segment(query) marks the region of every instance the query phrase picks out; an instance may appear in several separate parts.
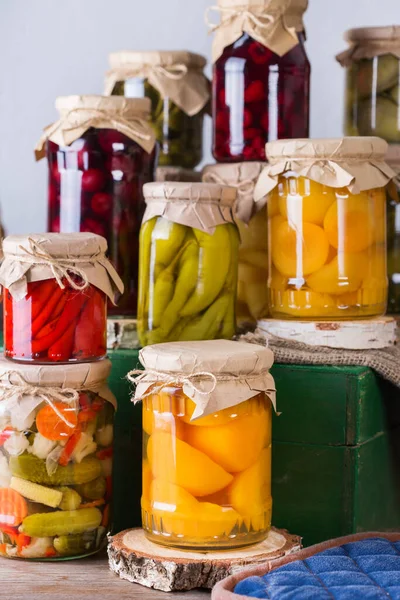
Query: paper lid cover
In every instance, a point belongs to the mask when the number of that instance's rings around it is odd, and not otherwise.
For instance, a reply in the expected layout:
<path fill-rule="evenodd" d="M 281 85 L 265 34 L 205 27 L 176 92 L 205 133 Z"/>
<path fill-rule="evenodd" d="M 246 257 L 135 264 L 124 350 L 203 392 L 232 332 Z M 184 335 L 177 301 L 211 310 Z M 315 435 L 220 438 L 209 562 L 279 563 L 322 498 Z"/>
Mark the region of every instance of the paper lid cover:
<path fill-rule="evenodd" d="M 146 210 L 142 221 L 145 222 L 156 216 L 162 216 L 171 221 L 207 232 L 213 233 L 217 225 L 234 222 L 232 209 L 236 200 L 236 188 L 208 183 L 186 182 L 155 182 L 145 184 L 143 190 L 146 203 Z"/>
<path fill-rule="evenodd" d="M 207 63 L 207 59 L 199 54 L 187 51 L 130 51 L 126 50 L 124 51 L 114 52 L 109 54 L 109 63 L 112 68 L 118 68 L 122 66 L 141 65 L 158 65 L 164 67 L 169 67 L 180 64 L 193 68 L 204 68 Z"/>
<path fill-rule="evenodd" d="M 139 401 L 153 383 L 182 383 L 184 393 L 197 404 L 193 415 L 194 419 L 238 404 L 262 392 L 266 393 L 275 405 L 275 385 L 269 371 L 273 363 L 273 352 L 264 346 L 226 340 L 214 340 L 212 341 L 164 343 L 145 347 L 139 352 L 139 359 L 145 370 L 136 380 L 137 384 L 134 397 L 135 401 Z"/>
<path fill-rule="evenodd" d="M 353 62 L 364 59 L 370 59 L 376 56 L 381 56 L 387 54 L 391 54 L 400 59 L 400 26 L 395 26 L 372 27 L 354 28 L 347 31 L 343 38 L 349 43 L 350 47 L 336 56 L 337 61 L 343 66 L 347 67 Z"/>

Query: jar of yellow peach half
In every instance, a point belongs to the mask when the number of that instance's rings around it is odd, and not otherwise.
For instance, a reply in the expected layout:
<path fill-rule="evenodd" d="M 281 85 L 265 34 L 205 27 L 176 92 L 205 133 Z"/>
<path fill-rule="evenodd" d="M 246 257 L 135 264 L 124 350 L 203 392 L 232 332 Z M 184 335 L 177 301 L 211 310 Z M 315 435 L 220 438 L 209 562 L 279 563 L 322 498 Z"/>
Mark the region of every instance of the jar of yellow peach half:
<path fill-rule="evenodd" d="M 276 142 L 267 145 L 269 164 L 261 175 L 256 187 L 256 195 L 268 194 L 269 246 L 270 257 L 269 306 L 273 318 L 291 319 L 348 319 L 378 316 L 385 313 L 388 287 L 386 267 L 386 203 L 384 187 L 394 175 L 384 160 L 388 144 L 379 138 L 344 138 L 340 140 L 295 140 Z"/>
<path fill-rule="evenodd" d="M 142 525 L 147 537 L 154 542 L 169 546 L 197 550 L 226 549 L 244 546 L 262 541 L 267 535 L 271 525 L 271 403 L 275 398 L 275 385 L 269 371 L 273 361 L 272 352 L 262 346 L 224 340 L 197 342 L 175 342 L 146 347 L 140 351 L 140 360 L 144 368 L 144 373 L 134 371 L 128 376 L 137 383 L 135 399 L 143 401 L 143 468 Z"/>

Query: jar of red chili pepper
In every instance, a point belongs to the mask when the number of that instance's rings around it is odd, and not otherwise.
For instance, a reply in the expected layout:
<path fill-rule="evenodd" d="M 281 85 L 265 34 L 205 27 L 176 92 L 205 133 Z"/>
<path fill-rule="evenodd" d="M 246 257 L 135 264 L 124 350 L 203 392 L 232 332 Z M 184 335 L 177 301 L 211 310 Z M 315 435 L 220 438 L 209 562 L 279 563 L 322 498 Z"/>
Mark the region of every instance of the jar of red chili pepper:
<path fill-rule="evenodd" d="M 125 292 L 118 302 L 118 308 L 108 307 L 111 314 L 136 316 L 137 299 L 138 237 L 145 206 L 141 190 L 145 183 L 153 181 L 156 162 L 155 137 L 148 119 L 150 115 L 150 100 L 146 98 L 140 99 L 126 99 L 121 97 L 72 96 L 57 98 L 56 105 L 61 119 L 46 129 L 36 149 L 37 159 L 44 156 L 46 147 L 49 170 L 48 198 L 49 202 L 48 229 L 52 232 L 92 232 L 107 238 L 110 258 L 124 282 Z"/>
<path fill-rule="evenodd" d="M 87 556 L 104 547 L 110 528 L 110 507 L 112 483 L 113 424 L 116 401 L 107 384 L 112 364 L 107 360 L 77 365 L 53 365 L 15 364 L 0 357 L 0 556 L 28 559 L 57 560 Z"/>
<path fill-rule="evenodd" d="M 91 233 L 61 234 L 38 234 L 8 236 L 3 243 L 4 259 L 0 269 L 0 282 L 4 287 L 4 351 L 6 357 L 18 361 L 34 361 L 39 363 L 91 361 L 101 359 L 106 355 L 107 296 L 113 302 L 116 292 L 123 293 L 122 281 L 105 255 L 107 244 L 104 238 Z"/>
<path fill-rule="evenodd" d="M 309 137 L 309 104 L 310 66 L 304 47 L 305 36 L 302 17 L 308 5 L 308 0 L 218 0 L 218 6 L 211 8 L 219 11 L 221 19 L 219 24 L 209 23 L 212 30 L 216 32 L 213 47 L 213 155 L 218 162 L 265 161 L 265 142 L 284 138 Z"/>

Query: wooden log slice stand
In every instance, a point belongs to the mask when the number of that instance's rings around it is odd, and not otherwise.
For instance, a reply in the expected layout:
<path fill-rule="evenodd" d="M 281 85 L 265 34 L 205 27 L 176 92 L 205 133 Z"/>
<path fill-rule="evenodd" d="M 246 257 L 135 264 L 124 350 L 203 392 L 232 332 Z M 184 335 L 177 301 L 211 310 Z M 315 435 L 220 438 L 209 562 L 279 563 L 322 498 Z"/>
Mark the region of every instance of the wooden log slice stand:
<path fill-rule="evenodd" d="M 146 537 L 142 529 L 135 529 L 124 531 L 110 538 L 108 553 L 110 569 L 124 579 L 143 586 L 167 592 L 189 590 L 197 588 L 211 589 L 218 581 L 244 568 L 269 562 L 297 551 L 301 549 L 301 538 L 290 534 L 286 531 L 272 528 L 266 539 L 261 543 L 241 549 L 210 552 L 195 552 L 173 549 L 150 542 Z"/>

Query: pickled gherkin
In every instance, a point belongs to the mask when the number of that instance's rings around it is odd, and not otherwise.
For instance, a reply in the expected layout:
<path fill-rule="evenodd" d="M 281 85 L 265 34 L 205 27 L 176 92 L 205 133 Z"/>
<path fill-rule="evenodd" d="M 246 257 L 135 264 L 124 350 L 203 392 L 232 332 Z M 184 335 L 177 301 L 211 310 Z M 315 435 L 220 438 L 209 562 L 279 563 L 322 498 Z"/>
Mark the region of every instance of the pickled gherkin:
<path fill-rule="evenodd" d="M 106 492 L 106 482 L 104 477 L 100 477 L 88 482 L 80 485 L 76 487 L 77 492 L 84 498 L 88 500 L 97 500 L 102 499 Z"/>
<path fill-rule="evenodd" d="M 100 525 L 102 518 L 102 512 L 97 508 L 83 508 L 75 511 L 60 511 L 48 513 L 30 515 L 24 519 L 20 528 L 21 532 L 31 537 L 47 537 L 77 534 L 96 528 Z"/>
<path fill-rule="evenodd" d="M 143 224 L 140 245 L 138 325 L 139 338 L 142 346 L 169 341 L 190 341 L 206 339 L 231 338 L 235 332 L 235 311 L 238 267 L 239 237 L 234 222 L 217 223 L 205 231 L 199 228 L 174 222 L 162 216 L 155 216 Z M 188 197 L 186 216 L 193 210 L 199 193 L 207 194 L 207 186 L 222 188 L 211 184 L 172 184 L 178 195 L 184 190 Z M 145 195 L 153 190 L 164 189 L 171 183 L 145 185 Z M 206 186 L 201 188 L 190 186 Z"/>
<path fill-rule="evenodd" d="M 64 535 L 54 538 L 54 549 L 62 556 L 84 555 L 90 552 L 95 548 L 96 536 L 96 531 L 92 531 L 81 534 L 69 535 Z"/>
<path fill-rule="evenodd" d="M 49 475 L 46 469 L 46 462 L 30 454 L 24 454 L 19 456 L 10 458 L 10 468 L 13 475 L 39 484 L 59 486 L 70 485 L 77 485 L 87 483 L 100 476 L 102 471 L 101 463 L 98 459 L 90 457 L 83 459 L 81 463 L 67 465 L 66 467 L 58 466 L 54 474 Z"/>

